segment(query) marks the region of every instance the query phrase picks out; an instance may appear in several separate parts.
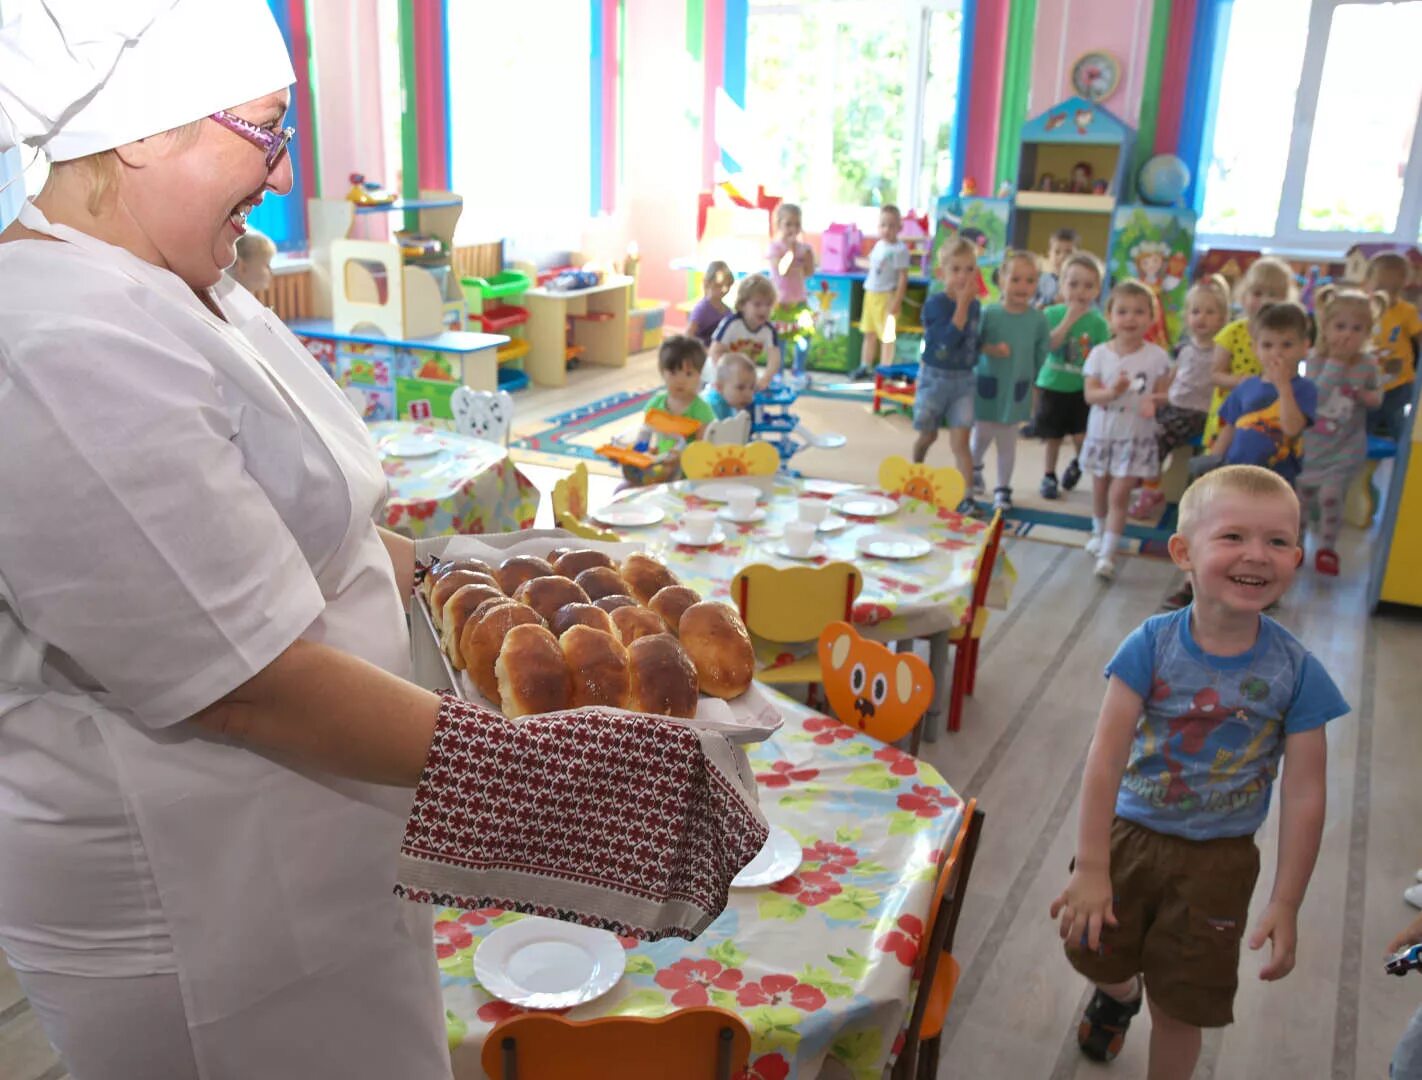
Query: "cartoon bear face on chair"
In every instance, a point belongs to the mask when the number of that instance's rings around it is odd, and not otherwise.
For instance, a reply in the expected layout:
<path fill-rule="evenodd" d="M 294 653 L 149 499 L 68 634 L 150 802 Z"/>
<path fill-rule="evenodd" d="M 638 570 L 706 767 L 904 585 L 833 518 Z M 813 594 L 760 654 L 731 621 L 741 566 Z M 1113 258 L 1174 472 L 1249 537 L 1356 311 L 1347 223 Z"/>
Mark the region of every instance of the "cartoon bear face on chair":
<path fill-rule="evenodd" d="M 908 733 L 928 709 L 933 699 L 934 680 L 926 662 L 911 653 L 895 653 L 882 644 L 864 639 L 849 623 L 837 622 L 826 627 L 819 640 L 818 650 L 825 692 L 833 712 L 841 721 L 886 742 L 893 742 Z"/>

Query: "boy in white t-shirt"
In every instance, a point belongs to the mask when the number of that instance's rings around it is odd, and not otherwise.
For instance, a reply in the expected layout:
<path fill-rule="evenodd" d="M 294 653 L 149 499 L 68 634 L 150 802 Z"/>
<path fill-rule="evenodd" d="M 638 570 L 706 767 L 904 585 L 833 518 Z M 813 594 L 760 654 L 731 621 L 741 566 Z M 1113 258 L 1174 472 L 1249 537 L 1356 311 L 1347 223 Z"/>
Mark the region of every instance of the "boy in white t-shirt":
<path fill-rule="evenodd" d="M 780 340 L 769 317 L 776 300 L 775 288 L 766 275 L 750 274 L 738 283 L 733 313 L 722 320 L 713 335 L 709 353 L 710 359 L 716 363 L 729 352 L 742 353 L 753 363 L 765 367 L 757 381 L 757 389 L 764 389 L 782 367 Z"/>
<path fill-rule="evenodd" d="M 866 262 L 861 259 L 856 261 L 867 268 L 860 328 L 863 338 L 861 364 L 852 377 L 855 381 L 872 377 L 875 360 L 886 365 L 893 361 L 895 336 L 890 330 L 889 321 L 898 319 L 908 284 L 909 255 L 907 246 L 898 240 L 902 225 L 902 217 L 897 205 L 887 204 L 882 207 L 879 218 L 879 238 Z"/>

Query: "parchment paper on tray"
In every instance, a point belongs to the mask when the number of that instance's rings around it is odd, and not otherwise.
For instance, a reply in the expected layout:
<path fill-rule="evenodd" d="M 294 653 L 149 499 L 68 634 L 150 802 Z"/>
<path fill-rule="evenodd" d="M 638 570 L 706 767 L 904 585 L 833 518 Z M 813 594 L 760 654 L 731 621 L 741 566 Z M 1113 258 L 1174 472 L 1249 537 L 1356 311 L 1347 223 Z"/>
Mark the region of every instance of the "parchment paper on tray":
<path fill-rule="evenodd" d="M 601 550 L 618 561 L 645 547 L 640 543 L 614 543 L 586 540 L 561 530 L 530 530 L 517 533 L 451 536 L 440 557 L 446 560 L 456 558 L 477 558 L 495 566 L 516 554 L 544 557 L 556 547 Z M 778 709 L 757 683 L 753 683 L 745 693 L 729 701 L 701 695 L 695 716 L 690 722 L 693 726 L 721 732 L 738 745 L 764 741 L 780 727 L 783 721 Z M 423 597 L 418 597 L 412 609 L 412 652 L 415 682 L 431 690 L 451 689 L 462 699 L 490 709 L 494 706 L 481 696 L 465 672 L 455 672 L 440 644 L 440 640 Z"/>

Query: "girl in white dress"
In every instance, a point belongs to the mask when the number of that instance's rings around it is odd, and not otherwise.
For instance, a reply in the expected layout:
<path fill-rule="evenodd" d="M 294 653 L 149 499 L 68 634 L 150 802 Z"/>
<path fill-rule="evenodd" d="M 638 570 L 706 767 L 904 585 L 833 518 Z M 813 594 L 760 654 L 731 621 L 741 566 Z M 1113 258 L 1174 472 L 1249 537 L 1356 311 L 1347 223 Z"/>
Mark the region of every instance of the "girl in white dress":
<path fill-rule="evenodd" d="M 1108 297 L 1106 309 L 1113 336 L 1109 342 L 1094 347 L 1084 366 L 1086 400 L 1091 406 L 1086 437 L 1080 458 L 1083 469 L 1094 477 L 1093 532 L 1085 549 L 1097 558 L 1095 573 L 1106 581 L 1115 576 L 1115 553 L 1124 527 L 1130 493 L 1142 479 L 1154 478 L 1159 472 L 1155 407 L 1168 386 L 1169 357 L 1162 348 L 1144 340 L 1154 321 L 1154 296 L 1148 287 L 1131 279 L 1116 284 Z"/>

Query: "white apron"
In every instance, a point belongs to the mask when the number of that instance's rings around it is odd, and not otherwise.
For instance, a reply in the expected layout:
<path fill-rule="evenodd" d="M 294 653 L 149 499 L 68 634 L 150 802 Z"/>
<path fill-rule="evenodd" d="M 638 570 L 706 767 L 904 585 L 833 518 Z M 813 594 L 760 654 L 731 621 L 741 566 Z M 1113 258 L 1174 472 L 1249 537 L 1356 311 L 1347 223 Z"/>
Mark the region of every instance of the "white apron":
<path fill-rule="evenodd" d="M 87 713 L 103 742 L 85 753 L 107 754 L 135 837 L 135 867 L 161 908 L 200 1074 L 208 1080 L 329 1076 L 350 1080 L 448 1077 L 449 1067 L 429 910 L 392 896 L 397 851 L 412 792 L 297 772 L 253 752 L 196 734 L 190 724 L 148 727 L 106 704 L 105 693 L 12 684 L 0 686 L 0 747 L 43 745 L 55 718 Z M 303 636 L 346 650 L 401 676 L 408 676 L 408 641 L 389 559 L 372 521 L 386 484 L 367 433 L 342 394 L 274 315 L 225 278 L 213 291 L 229 322 L 214 317 L 175 276 L 81 233 L 51 224 L 29 203 L 20 214 L 23 225 L 76 246 L 157 295 L 155 304 L 184 306 L 191 315 L 162 311 L 212 368 L 221 393 L 239 415 L 252 475 L 267 492 L 309 564 L 325 605 Z M 62 790 L 67 768 L 84 773 L 73 739 L 46 748 Z M 0 625 L 0 649 L 41 650 L 44 642 L 15 643 Z M 310 477 L 324 472 L 345 480 L 310 491 Z"/>

